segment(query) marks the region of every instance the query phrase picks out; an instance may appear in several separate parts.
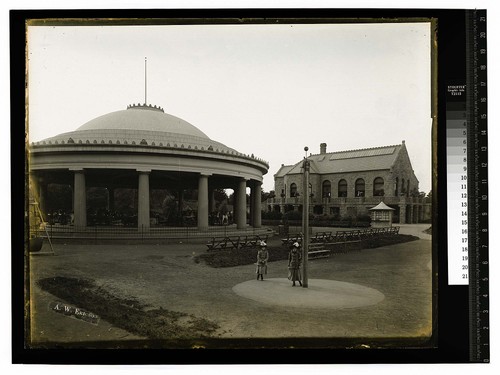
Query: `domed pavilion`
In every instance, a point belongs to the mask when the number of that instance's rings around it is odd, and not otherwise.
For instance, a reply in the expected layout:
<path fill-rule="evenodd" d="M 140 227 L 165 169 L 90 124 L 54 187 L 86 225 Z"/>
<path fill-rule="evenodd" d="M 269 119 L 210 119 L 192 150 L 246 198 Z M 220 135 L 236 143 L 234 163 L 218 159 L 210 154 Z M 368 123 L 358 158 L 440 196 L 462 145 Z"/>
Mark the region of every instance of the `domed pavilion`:
<path fill-rule="evenodd" d="M 199 129 L 186 121 L 166 113 L 159 107 L 145 104 L 129 105 L 127 109 L 109 113 L 89 121 L 74 131 L 65 133 L 30 144 L 30 177 L 43 210 L 48 184 L 66 184 L 72 187 L 72 211 L 74 228 L 87 228 L 87 188 L 92 187 L 107 188 L 109 205 L 113 207 L 114 191 L 120 188 L 137 189 L 137 225 L 140 230 L 148 229 L 150 225 L 150 196 L 152 189 L 165 189 L 178 192 L 181 200 L 183 190 L 197 191 L 196 217 L 198 230 L 203 231 L 209 227 L 209 216 L 214 204 L 214 190 L 219 189 L 234 189 L 233 217 L 238 230 L 247 226 L 247 211 L 246 188 L 250 187 L 250 224 L 255 228 L 261 227 L 261 188 L 263 177 L 269 169 L 268 163 L 256 157 L 243 154 L 221 143 L 211 139 Z"/>

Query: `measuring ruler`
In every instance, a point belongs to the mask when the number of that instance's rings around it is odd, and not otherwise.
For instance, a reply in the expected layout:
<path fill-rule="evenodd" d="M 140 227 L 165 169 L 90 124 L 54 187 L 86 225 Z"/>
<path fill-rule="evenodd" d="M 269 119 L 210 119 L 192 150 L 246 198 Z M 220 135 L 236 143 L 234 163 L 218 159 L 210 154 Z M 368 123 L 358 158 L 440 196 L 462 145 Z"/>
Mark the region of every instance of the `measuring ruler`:
<path fill-rule="evenodd" d="M 465 69 L 466 75 L 465 79 L 447 83 L 446 102 L 446 138 L 447 172 L 448 261 L 448 285 L 468 285 L 469 305 L 469 354 L 471 362 L 489 362 L 489 271 L 488 248 L 488 201 L 487 112 L 486 11 L 472 10 L 466 12 L 466 43 L 465 47 L 466 63 Z"/>
<path fill-rule="evenodd" d="M 486 10 L 472 10 L 466 12 L 466 85 L 467 141 L 467 157 L 469 161 L 467 175 L 467 203 L 468 223 L 467 227 L 469 286 L 469 335 L 470 361 L 475 362 L 489 362 L 490 351 L 489 344 L 490 339 L 489 326 L 489 277 L 488 234 L 488 154 L 487 131 L 487 66 L 486 43 Z"/>
<path fill-rule="evenodd" d="M 487 99 L 486 10 L 472 10 L 466 12 L 466 84 L 467 88 L 466 103 L 467 121 L 469 128 L 467 136 L 469 168 L 468 173 L 468 195 L 467 199 L 468 217 L 469 303 L 470 331 L 469 335 L 470 343 L 470 361 L 475 362 L 489 362 L 490 355 L 489 342 L 489 283 L 488 228 L 488 190 Z"/>

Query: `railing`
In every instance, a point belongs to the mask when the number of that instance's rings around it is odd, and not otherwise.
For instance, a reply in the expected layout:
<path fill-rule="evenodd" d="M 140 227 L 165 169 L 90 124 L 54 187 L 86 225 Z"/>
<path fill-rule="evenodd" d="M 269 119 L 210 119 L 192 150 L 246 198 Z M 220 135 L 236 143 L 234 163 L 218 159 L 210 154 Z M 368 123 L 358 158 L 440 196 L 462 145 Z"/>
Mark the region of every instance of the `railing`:
<path fill-rule="evenodd" d="M 51 225 L 47 224 L 45 228 L 37 230 L 38 236 L 45 237 L 49 236 L 55 239 L 97 239 L 102 240 L 111 239 L 134 240 L 163 239 L 176 239 L 180 240 L 199 239 L 216 236 L 229 236 L 233 234 L 260 234 L 270 231 L 266 227 L 256 228 L 248 225 L 243 228 L 239 229 L 235 225 L 213 226 L 204 229 L 200 229 L 191 226 L 187 227 L 129 227 L 107 226 L 96 226 L 76 227 L 72 225 Z"/>
<path fill-rule="evenodd" d="M 352 220 L 332 220 L 310 219 L 309 223 L 311 227 L 337 227 L 341 228 L 354 227 L 370 227 L 370 221 L 366 221 L 358 220 L 360 221 Z M 302 220 L 289 220 L 285 222 L 282 220 L 276 220 L 262 219 L 262 225 L 272 226 L 277 227 L 281 226 L 298 227 L 302 227 Z"/>

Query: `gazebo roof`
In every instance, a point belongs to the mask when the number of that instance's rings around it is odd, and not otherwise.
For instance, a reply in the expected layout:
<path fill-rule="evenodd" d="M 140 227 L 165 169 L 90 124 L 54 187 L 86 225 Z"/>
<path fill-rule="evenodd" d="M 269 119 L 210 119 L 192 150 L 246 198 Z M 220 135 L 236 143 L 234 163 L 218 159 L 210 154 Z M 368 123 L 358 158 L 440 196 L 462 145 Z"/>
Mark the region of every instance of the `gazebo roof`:
<path fill-rule="evenodd" d="M 378 205 L 370 209 L 371 210 L 385 211 L 394 210 L 394 209 L 388 206 L 383 202 L 380 202 Z"/>

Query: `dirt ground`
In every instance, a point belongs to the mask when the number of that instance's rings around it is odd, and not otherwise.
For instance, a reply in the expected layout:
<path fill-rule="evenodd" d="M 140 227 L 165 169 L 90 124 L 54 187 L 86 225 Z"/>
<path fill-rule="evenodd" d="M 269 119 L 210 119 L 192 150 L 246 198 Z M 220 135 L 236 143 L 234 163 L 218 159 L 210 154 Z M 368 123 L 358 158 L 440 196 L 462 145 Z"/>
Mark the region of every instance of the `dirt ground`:
<path fill-rule="evenodd" d="M 132 244 L 122 245 L 54 244 L 55 256 L 31 256 L 31 335 L 34 344 L 48 342 L 74 342 L 142 339 L 101 319 L 97 325 L 55 313 L 48 306 L 59 299 L 43 291 L 36 284 L 36 280 L 57 276 L 94 279 L 96 283 L 117 296 L 136 299 L 152 308 L 161 308 L 186 313 L 213 321 L 221 327 L 215 337 L 244 339 L 255 338 L 416 338 L 429 337 L 432 329 L 432 277 L 430 236 L 421 233 L 429 225 L 408 225 L 401 228 L 401 233 L 419 235 L 420 240 L 402 244 L 335 255 L 326 259 L 310 260 L 309 265 L 309 278 L 341 281 L 376 289 L 386 297 L 375 305 L 346 309 L 311 308 L 304 306 L 294 308 L 262 303 L 240 296 L 232 290 L 235 285 L 255 278 L 254 265 L 215 269 L 194 261 L 194 257 L 206 251 L 205 244 Z M 278 261 L 269 263 L 267 278 L 282 278 L 287 276 L 287 261 Z M 270 241 L 280 243 L 279 236 Z"/>

